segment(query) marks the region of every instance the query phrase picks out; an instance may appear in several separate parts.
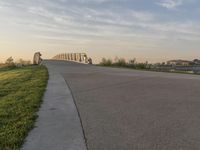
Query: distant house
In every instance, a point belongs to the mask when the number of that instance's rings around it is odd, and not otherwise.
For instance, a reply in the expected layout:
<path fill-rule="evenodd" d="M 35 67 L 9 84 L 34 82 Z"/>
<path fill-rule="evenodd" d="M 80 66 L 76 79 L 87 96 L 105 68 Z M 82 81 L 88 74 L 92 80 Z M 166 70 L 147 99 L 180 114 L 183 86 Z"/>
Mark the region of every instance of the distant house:
<path fill-rule="evenodd" d="M 194 64 L 194 62 L 186 60 L 182 60 L 180 59 L 178 60 L 173 60 L 167 61 L 167 64 L 170 65 L 174 65 L 187 66 Z"/>
<path fill-rule="evenodd" d="M 194 59 L 193 61 L 195 65 L 200 65 L 200 60 L 198 59 Z"/>

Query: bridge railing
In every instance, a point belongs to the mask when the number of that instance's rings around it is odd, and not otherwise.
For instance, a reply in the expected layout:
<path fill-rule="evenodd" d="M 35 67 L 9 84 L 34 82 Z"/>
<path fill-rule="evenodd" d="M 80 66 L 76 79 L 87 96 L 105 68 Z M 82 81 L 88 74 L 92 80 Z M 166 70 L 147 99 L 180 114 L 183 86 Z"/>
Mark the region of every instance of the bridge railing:
<path fill-rule="evenodd" d="M 80 62 L 88 64 L 92 64 L 92 60 L 90 57 L 89 59 L 86 53 L 62 53 L 60 54 L 59 54 L 53 57 L 52 59 L 55 60 L 60 60 L 75 61 Z"/>

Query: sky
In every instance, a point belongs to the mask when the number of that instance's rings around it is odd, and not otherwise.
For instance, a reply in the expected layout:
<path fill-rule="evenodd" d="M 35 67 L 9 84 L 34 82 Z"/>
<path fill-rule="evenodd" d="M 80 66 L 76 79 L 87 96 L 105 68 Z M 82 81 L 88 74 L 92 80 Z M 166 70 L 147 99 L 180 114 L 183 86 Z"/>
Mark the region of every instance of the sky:
<path fill-rule="evenodd" d="M 100 61 L 102 57 L 109 58 L 122 57 L 127 59 L 131 59 L 135 58 L 139 61 L 159 62 L 174 59 L 192 59 L 196 58 L 200 59 L 200 0 L 0 0 L 0 62 L 4 61 L 7 57 L 12 56 L 16 59 L 22 58 L 32 60 L 34 52 L 40 51 L 44 58 L 50 58 L 59 53 L 84 52 L 96 62 Z"/>

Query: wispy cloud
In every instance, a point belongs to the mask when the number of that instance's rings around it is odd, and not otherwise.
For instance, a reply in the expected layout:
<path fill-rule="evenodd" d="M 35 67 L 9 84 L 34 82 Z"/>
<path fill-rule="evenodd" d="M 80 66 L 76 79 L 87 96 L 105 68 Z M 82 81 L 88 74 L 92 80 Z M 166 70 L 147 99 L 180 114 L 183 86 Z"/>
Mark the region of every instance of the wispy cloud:
<path fill-rule="evenodd" d="M 200 32 L 198 27 L 200 23 L 197 21 L 193 22 L 187 21 L 167 21 L 163 22 L 159 20 L 159 15 L 153 12 L 146 10 L 139 10 L 131 8 L 123 9 L 120 6 L 112 8 L 112 7 L 107 8 L 99 7 L 87 7 L 89 6 L 79 7 L 85 2 L 82 0 L 73 1 L 72 7 L 66 7 L 69 2 L 64 0 L 60 0 L 61 4 L 50 1 L 44 1 L 44 5 L 39 5 L 36 3 L 19 3 L 20 7 L 16 12 L 20 12 L 22 7 L 26 8 L 27 11 L 26 16 L 20 17 L 16 17 L 18 14 L 13 18 L 15 23 L 33 32 L 33 34 L 39 34 L 41 35 L 36 37 L 50 37 L 47 39 L 53 39 L 53 36 L 59 37 L 60 35 L 61 38 L 56 38 L 62 40 L 63 34 L 66 39 L 67 35 L 70 39 L 73 39 L 78 41 L 86 39 L 95 40 L 98 36 L 98 41 L 101 36 L 102 40 L 106 37 L 119 37 L 123 38 L 125 37 L 144 38 L 161 39 L 170 37 L 170 35 L 175 35 L 175 37 L 185 39 L 191 38 L 196 40 L 197 36 L 199 36 Z M 182 1 L 169 0 L 167 1 L 162 1 L 162 4 L 169 8 L 175 8 L 178 4 L 180 5 Z M 99 3 L 110 2 L 113 0 L 96 0 Z M 90 0 L 86 0 L 84 1 L 90 2 Z M 53 7 L 54 3 L 57 7 Z"/>
<path fill-rule="evenodd" d="M 174 9 L 183 4 L 183 0 L 160 0 L 162 1 L 155 3 L 165 8 L 170 9 Z"/>
<path fill-rule="evenodd" d="M 166 11 L 162 9 L 157 9 L 157 7 L 163 7 L 167 9 L 178 9 L 178 6 L 182 5 L 187 6 L 185 4 L 186 0 L 154 0 L 150 1 L 142 0 L 139 1 L 135 0 L 56 0 L 58 1 L 50 0 L 33 0 L 25 1 L 21 0 L 16 3 L 15 0 L 1 0 L 0 5 L 4 9 L 0 9 L 0 16 L 1 22 L 0 27 L 2 30 L 0 41 L 6 37 L 3 34 L 12 39 L 13 34 L 11 31 L 15 30 L 26 38 L 29 37 L 33 41 L 42 42 L 42 44 L 61 46 L 76 45 L 76 43 L 84 47 L 92 47 L 91 49 L 102 46 L 102 49 L 108 46 L 114 49 L 119 48 L 139 49 L 140 50 L 156 47 L 162 49 L 162 45 L 158 45 L 161 43 L 167 45 L 173 41 L 184 41 L 182 45 L 174 44 L 177 48 L 187 43 L 186 41 L 191 41 L 197 46 L 200 40 L 200 19 L 197 17 L 200 15 L 197 11 L 195 15 L 191 10 L 180 11 Z"/>

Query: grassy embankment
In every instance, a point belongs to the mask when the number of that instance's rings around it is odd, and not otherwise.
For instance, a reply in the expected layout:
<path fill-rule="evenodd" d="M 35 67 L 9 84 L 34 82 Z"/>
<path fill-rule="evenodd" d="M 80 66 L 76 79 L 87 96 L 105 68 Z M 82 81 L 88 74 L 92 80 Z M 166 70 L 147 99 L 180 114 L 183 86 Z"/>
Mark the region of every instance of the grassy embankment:
<path fill-rule="evenodd" d="M 29 131 L 33 128 L 35 119 L 38 117 L 36 113 L 39 109 L 46 86 L 48 78 L 48 74 L 47 69 L 43 66 L 26 66 L 28 67 L 14 68 L 0 68 L 0 150 L 19 150 L 23 142 Z"/>

